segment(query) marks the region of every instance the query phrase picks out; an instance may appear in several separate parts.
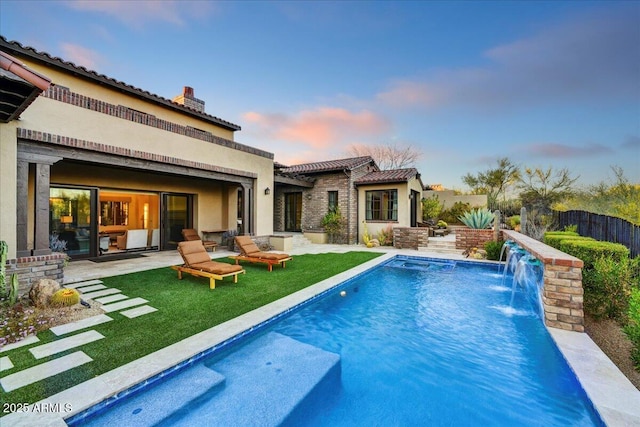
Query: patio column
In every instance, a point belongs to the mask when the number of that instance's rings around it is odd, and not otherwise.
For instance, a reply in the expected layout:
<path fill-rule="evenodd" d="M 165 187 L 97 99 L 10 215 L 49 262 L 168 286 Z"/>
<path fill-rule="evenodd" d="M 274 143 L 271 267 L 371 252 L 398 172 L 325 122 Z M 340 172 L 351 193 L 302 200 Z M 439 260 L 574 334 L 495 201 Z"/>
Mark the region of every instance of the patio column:
<path fill-rule="evenodd" d="M 24 256 L 36 256 L 52 254 L 49 245 L 49 208 L 50 186 L 50 166 L 63 158 L 59 157 L 24 152 L 19 150 L 17 165 L 17 223 L 16 227 L 17 239 L 16 255 L 19 257 Z M 33 248 L 30 252 L 28 248 L 29 226 L 29 172 L 31 164 L 34 164 L 33 233 Z"/>

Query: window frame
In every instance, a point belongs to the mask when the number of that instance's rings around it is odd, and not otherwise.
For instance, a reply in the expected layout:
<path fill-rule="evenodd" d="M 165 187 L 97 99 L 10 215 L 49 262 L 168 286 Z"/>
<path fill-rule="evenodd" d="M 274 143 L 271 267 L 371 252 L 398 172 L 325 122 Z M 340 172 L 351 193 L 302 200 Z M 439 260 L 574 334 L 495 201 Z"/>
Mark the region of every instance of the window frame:
<path fill-rule="evenodd" d="M 387 222 L 394 221 L 398 222 L 398 189 L 382 189 L 378 190 L 369 190 L 365 191 L 365 221 L 383 221 Z"/>

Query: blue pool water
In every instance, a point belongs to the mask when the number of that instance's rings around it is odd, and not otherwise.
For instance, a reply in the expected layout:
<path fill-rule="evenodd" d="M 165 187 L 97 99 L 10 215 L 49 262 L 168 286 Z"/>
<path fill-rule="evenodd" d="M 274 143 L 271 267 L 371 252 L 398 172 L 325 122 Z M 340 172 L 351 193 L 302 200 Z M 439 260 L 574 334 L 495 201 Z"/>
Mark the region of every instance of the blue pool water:
<path fill-rule="evenodd" d="M 199 426 L 267 425 L 308 426 L 419 426 L 429 425 L 582 426 L 603 425 L 599 417 L 538 316 L 538 311 L 521 287 L 513 287 L 494 266 L 469 262 L 447 262 L 397 256 L 388 262 L 347 282 L 317 301 L 270 325 L 262 332 L 211 356 L 190 369 L 200 369 L 202 373 L 191 371 L 192 379 L 160 387 L 150 388 L 90 420 L 86 425 L 154 425 Z M 177 397 L 183 388 L 192 391 L 203 387 L 203 392 L 159 420 L 138 418 L 150 401 L 166 399 L 162 393 Z M 221 379 L 220 385 L 198 385 L 208 376 Z M 324 376 L 309 394 L 303 395 L 309 387 L 313 388 L 315 371 Z M 277 409 L 288 405 L 295 409 L 282 416 Z M 257 414 L 261 410 L 270 414 L 262 418 Z M 158 411 L 149 410 L 157 419 Z"/>

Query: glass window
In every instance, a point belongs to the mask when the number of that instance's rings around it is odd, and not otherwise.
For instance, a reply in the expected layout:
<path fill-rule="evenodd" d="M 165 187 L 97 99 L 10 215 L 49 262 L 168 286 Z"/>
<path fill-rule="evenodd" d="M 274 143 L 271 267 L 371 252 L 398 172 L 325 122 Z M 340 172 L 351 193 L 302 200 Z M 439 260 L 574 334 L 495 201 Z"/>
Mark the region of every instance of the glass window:
<path fill-rule="evenodd" d="M 338 207 L 338 191 L 329 191 L 328 194 L 328 211 L 332 212 L 333 211 Z"/>
<path fill-rule="evenodd" d="M 366 191 L 366 220 L 397 221 L 397 210 L 398 206 L 397 199 L 397 190 L 384 190 Z"/>

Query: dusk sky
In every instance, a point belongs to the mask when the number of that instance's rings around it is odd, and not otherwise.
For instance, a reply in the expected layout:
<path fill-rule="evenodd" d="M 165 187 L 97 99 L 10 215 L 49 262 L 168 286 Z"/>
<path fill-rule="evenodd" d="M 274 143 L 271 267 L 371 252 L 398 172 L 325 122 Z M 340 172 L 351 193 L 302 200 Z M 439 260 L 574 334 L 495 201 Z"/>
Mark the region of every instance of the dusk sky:
<path fill-rule="evenodd" d="M 622 167 L 629 181 L 640 183 L 640 1 L 502 1 L 292 2 L 240 1 L 0 1 L 0 35 L 168 99 L 180 94 L 184 85 L 193 87 L 197 98 L 204 100 L 207 113 L 242 126 L 234 140 L 275 153 L 275 161 L 288 165 L 350 156 L 347 148 L 350 144 L 413 146 L 423 153 L 416 166 L 425 184 L 442 184 L 445 188 L 467 190 L 460 177 L 492 168 L 502 156 L 523 167 L 568 168 L 583 186 L 613 179 L 612 166 Z"/>

